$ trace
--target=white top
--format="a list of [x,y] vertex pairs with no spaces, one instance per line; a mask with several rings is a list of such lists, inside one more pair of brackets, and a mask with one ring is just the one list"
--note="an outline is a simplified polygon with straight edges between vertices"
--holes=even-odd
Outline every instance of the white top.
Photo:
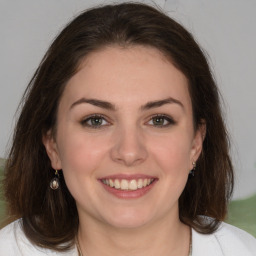
[[[214,233],[210,235],[204,235],[200,234],[194,230],[192,230],[192,255],[195,256],[256,256],[256,239],[252,236],[244,231],[228,224],[222,223],[218,230]],[[0,256],[46,256],[44,255],[52,256],[78,256],[77,249],[75,248],[65,253],[61,253],[46,249],[44,249],[34,246],[26,237],[23,232],[20,223],[19,219],[0,230]]]

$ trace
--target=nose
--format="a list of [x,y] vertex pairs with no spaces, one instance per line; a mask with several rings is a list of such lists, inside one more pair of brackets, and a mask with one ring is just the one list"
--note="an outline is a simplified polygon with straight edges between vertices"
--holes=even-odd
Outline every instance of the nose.
[[134,128],[127,128],[125,129],[119,130],[116,135],[115,133],[114,140],[115,138],[114,144],[111,150],[111,156],[112,160],[118,163],[128,166],[134,166],[139,164],[145,161],[148,155],[143,135],[142,135],[138,129]]

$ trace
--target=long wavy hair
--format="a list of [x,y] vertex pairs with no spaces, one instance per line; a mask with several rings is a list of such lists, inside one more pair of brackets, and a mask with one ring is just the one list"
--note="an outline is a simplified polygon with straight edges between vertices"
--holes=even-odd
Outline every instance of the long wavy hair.
[[[50,248],[57,251],[65,251],[73,246],[79,223],[75,201],[66,186],[65,181],[61,172],[61,189],[53,192],[48,185],[54,176],[54,172],[42,141],[42,136],[56,125],[56,114],[59,102],[65,86],[71,77],[76,73],[80,63],[88,54],[110,45],[118,45],[124,47],[140,45],[156,48],[164,54],[187,78],[189,82],[189,90],[192,102],[194,126],[196,130],[205,121],[207,129],[203,146],[203,151],[198,160],[195,176],[189,179],[183,192],[179,199],[179,216],[181,221],[202,233],[212,233],[225,217],[227,210],[227,204],[233,190],[233,171],[229,153],[229,140],[222,116],[220,104],[220,96],[205,56],[191,34],[180,25],[161,11],[147,5],[138,3],[124,3],[115,5],[106,5],[84,11],[66,26],[53,42],[40,63],[25,92],[20,107],[20,113],[14,133],[13,142],[5,169],[4,188],[5,197],[8,204],[8,214],[13,219],[22,218],[23,229],[27,237],[35,244],[45,248]],[[211,221],[206,223],[201,219],[200,215],[211,217]]]

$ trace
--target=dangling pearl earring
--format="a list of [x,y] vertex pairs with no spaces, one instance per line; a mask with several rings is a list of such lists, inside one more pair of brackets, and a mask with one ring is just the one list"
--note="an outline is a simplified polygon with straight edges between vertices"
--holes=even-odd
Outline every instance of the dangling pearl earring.
[[197,163],[193,161],[192,163],[193,167],[194,168],[190,171],[189,175],[193,177],[195,176],[196,164]]
[[55,176],[50,182],[50,188],[53,190],[57,190],[59,188],[60,184],[59,175],[58,170],[55,170]]

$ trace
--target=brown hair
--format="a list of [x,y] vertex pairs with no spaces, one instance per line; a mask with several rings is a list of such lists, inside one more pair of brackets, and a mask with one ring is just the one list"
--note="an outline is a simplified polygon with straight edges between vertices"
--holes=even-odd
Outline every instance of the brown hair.
[[[124,46],[140,45],[154,47],[163,53],[188,78],[193,110],[194,125],[196,130],[205,121],[207,129],[203,146],[203,151],[198,161],[195,176],[189,179],[179,201],[180,220],[202,233],[212,233],[226,214],[228,201],[233,190],[233,172],[229,154],[229,143],[227,134],[220,109],[219,94],[205,57],[198,45],[189,32],[176,22],[160,11],[143,4],[127,3],[123,4],[103,6],[85,11],[67,25],[57,38],[53,42],[35,73],[27,88],[23,97],[23,105],[15,130],[13,143],[9,156],[5,172],[4,189],[9,208],[9,214],[15,218],[22,217],[23,228],[28,238],[37,245],[58,250],[66,250],[72,246],[77,232],[78,224],[78,216],[74,199],[69,192],[61,173],[61,189],[53,192],[48,185],[55,174],[42,142],[42,136],[49,130],[55,127],[56,119],[56,112],[60,98],[67,82],[77,71],[79,64],[86,55],[103,47],[114,44]],[[210,222],[204,223],[200,215],[212,217]]]

